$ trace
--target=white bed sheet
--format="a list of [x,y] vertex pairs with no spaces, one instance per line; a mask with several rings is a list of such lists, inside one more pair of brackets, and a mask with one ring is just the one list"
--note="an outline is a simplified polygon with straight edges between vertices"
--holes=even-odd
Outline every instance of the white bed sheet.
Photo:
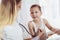
[[46,40],[60,40],[60,35],[55,34],[51,36]]

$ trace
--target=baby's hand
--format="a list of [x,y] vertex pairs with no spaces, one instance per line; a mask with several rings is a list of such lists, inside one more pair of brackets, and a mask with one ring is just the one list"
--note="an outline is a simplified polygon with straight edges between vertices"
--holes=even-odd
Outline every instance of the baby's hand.
[[[46,35],[45,30],[39,29],[40,34],[39,32],[38,37],[42,39],[46,39]],[[37,33],[38,33],[38,32],[37,31]]]
[[58,29],[57,32],[58,35],[60,35],[60,29]]
[[39,35],[41,33],[39,28],[36,33],[36,35]]
[[41,34],[42,30],[40,29],[38,29],[36,33],[36,35],[37,35]]
[[44,30],[40,29],[37,30],[37,35],[43,34],[44,32]]

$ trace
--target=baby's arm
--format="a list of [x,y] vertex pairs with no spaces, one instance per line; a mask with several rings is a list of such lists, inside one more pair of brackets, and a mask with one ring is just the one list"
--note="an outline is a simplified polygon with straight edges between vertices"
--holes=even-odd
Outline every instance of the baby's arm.
[[56,33],[60,34],[60,29],[55,28],[50,25],[46,19],[43,19],[45,24],[47,27],[47,28]]
[[33,25],[31,21],[28,23],[28,26],[30,33],[32,36],[33,37],[39,36],[43,33],[39,31],[42,29],[38,29],[36,33]]
[[32,36],[33,37],[37,36],[36,35],[34,31],[34,27],[31,21],[28,23],[28,26],[30,33]]

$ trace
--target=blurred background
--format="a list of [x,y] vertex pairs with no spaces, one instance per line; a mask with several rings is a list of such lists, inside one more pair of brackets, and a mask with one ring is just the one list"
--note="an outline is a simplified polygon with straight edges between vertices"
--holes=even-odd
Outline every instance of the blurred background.
[[[18,14],[18,18],[17,18],[19,22],[25,26],[26,26],[27,30],[28,28],[28,22],[32,20],[31,16],[30,15],[30,9],[31,5],[35,4],[39,4],[41,6],[43,15],[42,14],[42,18],[46,18],[51,25],[56,28],[59,28],[60,30],[60,0],[22,0],[22,4],[21,11],[19,9]],[[1,2],[1,0],[0,0],[0,4]],[[48,28],[47,31],[49,31]]]

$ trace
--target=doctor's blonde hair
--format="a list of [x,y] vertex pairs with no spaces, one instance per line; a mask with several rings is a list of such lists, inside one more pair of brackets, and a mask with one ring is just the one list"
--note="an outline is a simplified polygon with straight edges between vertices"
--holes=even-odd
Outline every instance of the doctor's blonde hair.
[[13,22],[15,13],[15,0],[2,0],[0,8],[0,25],[3,24],[3,25],[10,24]]
[[3,28],[7,25],[9,25],[13,23],[16,17],[17,13],[16,4],[20,3],[18,2],[22,0],[2,0],[0,6],[0,38],[2,38],[3,32],[2,34]]

